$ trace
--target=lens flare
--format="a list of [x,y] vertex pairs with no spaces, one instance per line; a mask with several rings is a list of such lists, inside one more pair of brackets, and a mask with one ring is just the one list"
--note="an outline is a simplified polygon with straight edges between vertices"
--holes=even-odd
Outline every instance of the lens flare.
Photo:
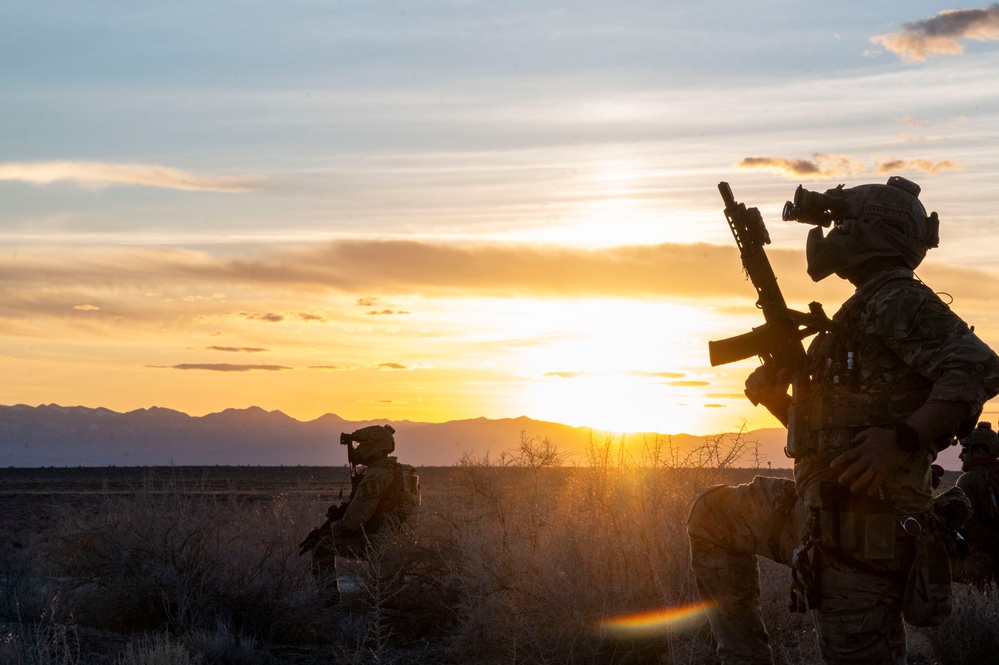
[[712,603],[706,601],[673,608],[669,608],[638,613],[605,619],[600,621],[599,625],[601,629],[617,635],[626,636],[637,636],[657,634],[669,629],[685,628],[693,624]]

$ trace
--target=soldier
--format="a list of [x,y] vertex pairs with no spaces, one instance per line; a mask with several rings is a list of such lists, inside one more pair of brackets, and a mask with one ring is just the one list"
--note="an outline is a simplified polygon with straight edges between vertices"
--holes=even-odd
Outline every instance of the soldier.
[[[419,479],[413,466],[398,463],[397,457],[388,455],[395,449],[394,429],[388,425],[360,428],[350,434],[341,434],[340,442],[348,447],[348,458],[351,468],[352,492],[347,501],[339,505],[331,505],[327,512],[327,520],[323,525],[312,530],[300,546],[300,555],[312,550],[312,570],[320,595],[326,604],[332,606],[339,603],[340,592],[336,574],[336,556],[365,560],[373,538],[407,519],[414,509],[420,505]],[[365,467],[364,471],[357,472],[357,464]]]
[[974,431],[961,440],[962,473],[956,485],[963,490],[971,503],[973,515],[962,531],[968,546],[967,556],[955,563],[955,580],[974,584],[983,587],[996,580],[999,569],[999,491],[999,437],[988,422],[980,422]]
[[826,663],[905,663],[904,607],[909,623],[931,624],[949,609],[949,570],[932,522],[931,465],[939,451],[973,427],[985,401],[999,393],[999,357],[912,272],[937,242],[937,215],[928,216],[918,198],[919,186],[895,176],[884,185],[840,186],[821,195],[805,191],[834,227],[825,234],[818,220],[806,243],[807,273],[816,282],[836,273],[857,289],[808,347],[806,366],[794,372],[759,367],[746,380],[746,395],[762,404],[788,428],[788,453],[795,459],[794,480],[758,477],[746,485],[712,487],[694,500],[688,520],[692,565],[699,592],[709,604],[708,616],[723,663],[773,663],[773,656],[759,606],[758,555],[792,566],[793,610],[814,610],[820,649]]

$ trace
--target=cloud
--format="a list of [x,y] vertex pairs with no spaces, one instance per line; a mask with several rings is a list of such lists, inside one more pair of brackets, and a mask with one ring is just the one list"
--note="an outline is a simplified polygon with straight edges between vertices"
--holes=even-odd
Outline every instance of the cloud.
[[253,347],[238,347],[216,346],[210,346],[205,348],[208,350],[224,352],[234,352],[257,353],[269,351],[267,350],[269,349]]
[[409,315],[410,311],[385,309],[386,310],[373,311],[369,311],[365,314],[374,316],[387,315]]
[[82,305],[74,305],[72,309],[79,311],[100,311],[101,308],[98,306],[87,304]]
[[[15,318],[28,313],[65,318],[76,304],[99,302],[112,310],[87,314],[117,315],[131,321],[156,321],[168,316],[179,322],[201,317],[198,322],[218,328],[218,320],[235,317],[257,322],[280,323],[304,313],[318,316],[323,306],[296,312],[280,308],[282,302],[328,303],[328,292],[353,294],[377,291],[401,296],[473,298],[504,297],[564,298],[621,297],[642,299],[668,297],[696,301],[707,298],[736,296],[742,299],[753,291],[746,283],[734,243],[725,245],[669,243],[590,249],[508,243],[461,243],[350,239],[321,244],[278,249],[248,257],[238,254],[219,255],[178,249],[146,248],[107,248],[61,253],[44,253],[12,259],[0,254],[0,317]],[[767,251],[778,274],[804,274],[804,261],[801,249],[773,249]],[[228,292],[227,301],[202,300],[191,302],[165,296],[173,290],[188,293],[194,288]],[[812,285],[805,280],[786,280],[785,297],[814,298]]]
[[665,378],[678,379],[686,375],[681,372],[654,372],[638,370],[633,370],[627,373],[633,376],[660,378]]
[[826,179],[869,174],[892,174],[901,171],[917,171],[928,174],[932,174],[945,170],[962,170],[961,164],[952,160],[933,161],[926,159],[888,159],[869,166],[861,160],[849,156],[817,154],[812,160],[777,157],[746,157],[738,163],[739,167],[747,169],[767,169],[788,177],[810,176],[819,179]]
[[378,366],[379,369],[392,370],[406,370],[411,369],[405,365],[397,363],[391,362],[386,363],[380,363]]
[[346,371],[358,369],[354,366],[347,366],[325,365],[320,365],[318,366],[310,366],[307,368],[311,370],[334,371]]
[[548,372],[543,374],[544,377],[553,377],[569,379],[570,378],[575,378],[585,374],[584,372],[564,371],[557,371],[555,372]]
[[747,169],[764,169],[774,171],[786,176],[808,176],[820,178],[832,178],[863,173],[867,167],[860,161],[852,157],[820,154],[815,154],[813,160],[801,159],[791,159],[780,157],[748,157],[743,159],[738,163],[739,167]]
[[705,381],[691,380],[680,380],[676,381],[671,381],[666,383],[666,385],[674,387],[700,387],[710,385],[710,383]]
[[151,368],[187,370],[200,370],[220,372],[235,372],[260,371],[276,371],[289,370],[293,368],[277,365],[252,365],[219,363],[206,363],[202,364],[179,364],[170,366],[150,365],[145,366]]
[[[255,288],[266,286],[300,292],[304,290],[359,292],[375,290],[397,294],[417,294],[423,296],[511,296],[524,295],[566,297],[678,295],[692,298],[731,290],[742,291],[742,275],[736,248],[704,244],[672,244],[623,246],[593,250],[546,245],[483,243],[438,243],[410,240],[351,240],[333,242],[311,248],[279,252],[268,257],[228,259],[222,258],[192,263],[164,253],[162,271],[201,282],[206,280],[238,283]],[[277,320],[278,315],[270,314],[266,320]],[[155,269],[146,262],[146,270]]]
[[252,313],[242,312],[238,315],[249,320],[254,320],[275,323],[281,322],[285,320],[285,316],[281,314],[271,313]]
[[962,166],[957,162],[950,160],[943,160],[938,162],[934,162],[924,159],[907,160],[899,159],[894,159],[879,163],[876,167],[876,172],[883,175],[888,175],[903,171],[918,171],[924,173],[931,174],[945,170],[961,170]]
[[89,161],[50,161],[46,162],[16,162],[0,163],[0,181],[20,181],[40,185],[46,185],[58,182],[72,182],[82,186],[97,187],[112,185],[134,185],[188,191],[207,191],[229,193],[244,193],[263,189],[261,183],[247,178],[206,175],[158,165],[126,163],[119,164]]
[[903,24],[900,32],[874,36],[870,41],[878,44],[904,61],[913,62],[923,62],[929,57],[941,55],[960,55],[964,53],[964,47],[960,40],[969,39],[983,42],[999,40],[999,3],[994,3],[983,9],[969,9],[945,10],[931,18]]

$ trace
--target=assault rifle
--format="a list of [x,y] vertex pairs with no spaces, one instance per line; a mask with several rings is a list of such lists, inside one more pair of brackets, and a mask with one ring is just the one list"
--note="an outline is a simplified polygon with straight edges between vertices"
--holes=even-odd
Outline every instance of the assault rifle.
[[348,454],[348,462],[350,470],[351,491],[346,501],[343,501],[343,486],[342,482],[339,497],[342,501],[336,506],[331,505],[327,510],[327,517],[324,523],[318,527],[313,528],[302,542],[298,545],[300,549],[299,556],[303,555],[316,547],[325,535],[329,533],[331,525],[342,518],[355,494],[363,474],[357,470],[357,463],[355,459],[355,451],[350,434],[342,433],[340,437],[340,443],[347,446]]
[[806,354],[802,339],[825,328],[822,322],[829,322],[818,302],[810,303],[808,314],[789,309],[781,292],[771,265],[765,251],[765,245],[770,244],[770,237],[758,208],[749,208],[735,200],[728,182],[720,182],[718,187],[725,204],[724,212],[738,247],[744,270],[757,292],[757,306],[762,312],[766,323],[746,333],[718,341],[709,341],[709,358],[712,366],[727,364],[758,355],[773,377],[781,370],[785,370],[794,384],[805,366]]

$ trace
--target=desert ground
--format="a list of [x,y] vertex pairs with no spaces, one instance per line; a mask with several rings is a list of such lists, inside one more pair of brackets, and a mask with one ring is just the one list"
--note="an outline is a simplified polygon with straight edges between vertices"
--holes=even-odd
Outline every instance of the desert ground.
[[[685,534],[686,508],[699,491],[713,484],[743,482],[764,471],[730,465],[693,466],[661,449],[639,460],[621,458],[610,446],[594,446],[586,465],[566,467],[548,442],[524,440],[519,450],[493,458],[465,459],[453,467],[419,468],[424,505],[399,533],[374,544],[369,562],[344,560],[339,570],[345,598],[338,608],[328,608],[318,603],[307,557],[299,557],[297,543],[323,519],[327,507],[349,491],[347,467],[170,467],[10,468],[0,470],[0,662],[12,664],[159,664],[466,663],[717,663],[703,612],[680,611],[697,603]],[[997,652],[996,604],[991,593],[956,586],[954,620],[940,628],[911,631],[910,663],[977,663]],[[810,616],[787,612],[788,570],[763,560],[763,608],[779,663],[819,663]]]

